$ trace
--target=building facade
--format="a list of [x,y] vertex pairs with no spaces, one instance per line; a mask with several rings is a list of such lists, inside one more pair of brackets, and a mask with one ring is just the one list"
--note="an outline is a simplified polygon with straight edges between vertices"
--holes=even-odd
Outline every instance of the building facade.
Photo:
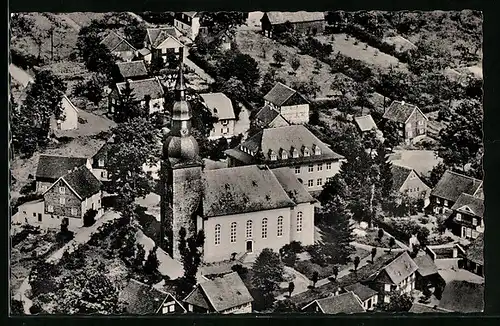
[[463,238],[472,239],[476,239],[480,234],[484,233],[484,199],[462,193],[451,208],[452,212],[450,218],[453,223],[452,229],[453,233]]
[[148,113],[151,114],[158,112],[164,112],[164,105],[165,101],[164,94],[164,89],[157,77],[140,80],[135,80],[118,83],[116,85],[109,95],[109,113],[114,116],[120,109],[120,102],[126,91],[127,87],[130,87],[131,94],[136,101],[138,105],[147,109]]
[[117,57],[123,61],[132,61],[136,55],[137,49],[133,46],[123,37],[115,32],[111,31],[101,42],[101,44],[105,45],[113,55]]
[[181,12],[174,15],[174,27],[181,31],[183,34],[191,40],[194,41],[200,30],[200,16],[198,12]]
[[410,197],[416,199],[428,199],[431,190],[422,180],[417,173],[413,169],[401,166],[396,165],[392,165],[391,170],[393,177],[393,190],[397,192],[406,194]]
[[56,133],[59,131],[73,130],[78,128],[78,115],[79,111],[69,99],[66,95],[63,95],[61,102],[61,108],[64,116],[59,119],[51,118],[51,129]]
[[264,103],[277,111],[282,115],[285,120],[292,124],[303,124],[309,122],[309,101],[299,93],[293,89],[279,82],[264,96]]
[[299,11],[297,12],[266,12],[261,19],[261,26],[263,34],[268,37],[279,37],[279,33],[284,31],[288,28],[291,28],[293,32],[304,34],[310,34],[314,35],[323,33],[326,25],[324,12],[311,12]]
[[398,128],[398,133],[404,140],[407,143],[413,142],[423,138],[427,133],[427,125],[428,119],[422,111],[417,106],[401,101],[393,101],[389,107],[386,110],[383,116],[383,119],[393,122]]
[[157,57],[162,57],[164,62],[166,62],[170,56],[177,58],[183,53],[182,50],[184,46],[181,41],[178,40],[179,35],[176,29],[171,27],[167,27],[163,28],[149,28],[148,27],[144,44],[144,48],[150,51],[147,53],[143,53],[143,57],[145,62],[151,63],[152,60]]
[[82,157],[72,157],[49,155],[40,155],[35,178],[36,186],[36,193],[44,193],[48,188],[62,176],[76,168],[81,166],[85,166],[90,169],[92,169],[90,160]]
[[209,136],[209,139],[217,139],[222,137],[229,138],[233,137],[235,132],[236,117],[231,100],[223,93],[205,93],[200,95],[202,102],[217,120],[214,124]]

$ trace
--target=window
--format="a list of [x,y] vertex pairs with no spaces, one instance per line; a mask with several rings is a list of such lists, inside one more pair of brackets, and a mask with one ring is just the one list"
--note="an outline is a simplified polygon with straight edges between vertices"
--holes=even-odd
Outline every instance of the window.
[[313,187],[314,185],[314,180],[313,179],[309,179],[308,182],[308,187]]
[[477,219],[476,218],[472,218],[472,224],[475,226],[477,226],[478,222],[477,224]]
[[221,227],[218,223],[215,227],[215,245],[220,245],[221,241],[220,242],[221,238]]
[[64,197],[60,197],[60,200],[59,201],[61,205],[64,205],[65,203],[65,198]]
[[384,284],[384,291],[386,292],[390,292],[391,289],[390,284]]
[[448,201],[446,200],[444,200],[444,206],[447,207],[448,207]]
[[331,170],[332,165],[330,164],[332,163],[326,163],[326,170]]
[[266,218],[265,217],[262,221],[262,230],[261,228],[262,233],[262,235],[261,233],[263,239],[266,239],[267,237],[267,223],[268,219]]
[[59,193],[61,194],[65,194],[65,187],[59,187]]
[[273,153],[270,155],[271,160],[273,161],[277,160],[277,155]]
[[47,207],[48,212],[54,212],[54,208],[53,205],[48,205],[48,209]]
[[423,120],[419,120],[418,123],[418,125],[422,126],[424,123],[424,121]]
[[412,132],[413,131],[408,131],[407,134],[408,139],[409,138],[413,137]]
[[317,179],[317,186],[322,186],[323,182],[322,178],[318,178],[320,179]]
[[302,212],[298,212],[297,215],[297,232],[301,232],[303,227],[302,223],[303,221]]
[[221,128],[221,133],[224,133],[224,128]]
[[253,229],[253,222],[250,220],[249,219],[246,223],[246,238],[250,238],[252,237]]
[[237,224],[236,222],[232,222],[231,224],[230,231],[230,241],[231,243],[235,243],[236,241],[236,234]]
[[308,166],[308,172],[313,172],[314,171],[314,167],[312,164]]
[[323,169],[323,165],[322,164],[318,164],[317,167],[317,171],[322,171]]
[[73,216],[77,216],[78,212],[79,211],[75,208],[73,208],[71,209],[71,213]]
[[225,126],[228,125],[228,120],[223,120],[222,119],[221,124]]
[[300,166],[296,166],[295,169],[295,174],[300,174],[301,170],[301,167]]
[[425,134],[425,130],[423,129],[419,129],[419,134],[422,134],[420,135]]
[[436,198],[436,203],[440,204],[440,198]]
[[170,312],[174,312],[175,310],[175,305],[171,304],[173,305],[169,305],[168,307],[168,311]]
[[106,178],[106,171],[102,171],[101,173],[101,177],[104,178]]
[[281,216],[279,216],[277,222],[277,236],[280,237],[283,235],[283,217]]
[[98,166],[100,167],[104,167],[104,160],[103,159],[99,159],[98,162]]
[[36,217],[36,213],[33,213],[33,217]]

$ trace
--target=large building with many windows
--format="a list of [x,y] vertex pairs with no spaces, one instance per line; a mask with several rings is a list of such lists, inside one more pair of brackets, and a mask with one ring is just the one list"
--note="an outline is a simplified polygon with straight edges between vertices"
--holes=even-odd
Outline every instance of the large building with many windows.
[[270,168],[283,167],[287,167],[293,171],[301,183],[305,185],[310,192],[321,191],[324,185],[339,172],[344,157],[334,152],[303,125],[293,125],[275,128],[266,128],[248,139],[237,147],[226,151],[229,167],[246,165],[251,164],[267,164]]
[[205,170],[199,156],[197,142],[191,134],[191,108],[185,97],[185,88],[182,71],[180,70],[175,89],[176,100],[172,109],[171,128],[164,141],[162,165],[162,192],[161,197],[162,247],[176,259],[180,258],[179,241],[181,229],[185,230],[188,238],[203,230],[205,237],[203,248],[203,261],[210,262],[229,260],[232,256],[255,255],[265,248],[270,248],[276,251],[292,241],[300,241],[304,245],[312,245],[314,241],[314,200],[289,167],[272,167],[257,164],[213,170]]

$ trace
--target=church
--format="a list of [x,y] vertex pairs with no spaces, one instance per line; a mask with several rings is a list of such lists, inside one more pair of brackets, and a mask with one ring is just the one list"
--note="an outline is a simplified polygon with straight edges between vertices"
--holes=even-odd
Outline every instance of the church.
[[304,245],[314,244],[314,199],[289,168],[270,168],[266,165],[251,165],[213,170],[206,170],[200,156],[197,142],[191,133],[191,122],[192,114],[190,105],[186,99],[186,89],[181,62],[174,90],[175,100],[171,110],[171,124],[169,132],[165,135],[161,165],[161,181],[162,185],[161,202],[161,246],[175,259],[180,259],[179,246],[179,232],[183,227],[187,232],[187,238],[203,230],[205,237],[203,249],[203,261],[207,263],[228,260],[233,256],[256,255],[266,247],[277,251],[284,245],[294,241],[299,241]]

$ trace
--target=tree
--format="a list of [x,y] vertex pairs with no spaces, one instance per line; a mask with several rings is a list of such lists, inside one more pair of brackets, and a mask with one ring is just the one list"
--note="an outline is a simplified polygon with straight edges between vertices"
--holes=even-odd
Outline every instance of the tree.
[[273,58],[275,62],[278,67],[281,67],[284,62],[285,62],[285,58],[283,54],[278,50],[274,52],[273,57]]
[[146,27],[144,23],[138,23],[134,24],[127,24],[124,29],[124,33],[126,38],[131,44],[133,46],[137,49],[140,49],[144,47],[144,40],[146,36],[146,31],[147,33]]
[[375,247],[373,247],[371,251],[371,257],[373,263],[374,261],[374,259],[377,253],[377,248]]
[[280,255],[283,262],[286,266],[293,267],[295,264],[297,260],[297,254],[295,251],[291,250],[282,250],[286,247],[282,247],[280,250]]
[[219,76],[228,81],[232,77],[233,77],[241,81],[246,89],[253,89],[259,80],[260,78],[260,73],[257,62],[251,56],[242,53],[236,50],[230,50],[223,55],[218,65]]
[[294,302],[288,299],[284,299],[286,300],[278,300],[275,305],[274,312],[279,313],[289,313],[298,312],[300,311]]
[[289,282],[288,289],[289,297],[291,297],[291,295],[295,288],[295,286],[294,282]]
[[291,66],[295,73],[297,70],[300,66],[300,61],[299,59],[294,57],[291,61],[290,64]]
[[278,81],[276,77],[277,73],[276,69],[272,67],[270,67],[264,75],[262,79],[262,82],[260,88],[260,92],[263,96],[269,92],[275,85]]
[[201,25],[206,27],[215,34],[216,34],[222,31],[230,31],[237,27],[237,26],[244,25],[249,14],[242,12],[228,12],[220,11],[218,12],[203,12],[201,15]]
[[354,271],[357,272],[357,269],[360,263],[360,260],[359,256],[355,256],[354,260],[353,264],[354,262]]
[[393,248],[396,244],[394,237],[391,237],[389,240],[390,251],[389,249],[390,253],[391,252]]
[[481,103],[475,100],[465,100],[458,106],[452,114],[449,124],[443,129],[439,133],[440,142],[438,150],[438,155],[443,158],[443,163],[449,166],[461,168],[464,173],[466,170],[466,165],[475,160],[482,147],[482,141],[483,133],[482,129],[483,117],[483,113]]
[[320,89],[319,85],[313,80],[312,79],[307,82],[302,81],[298,81],[293,83],[292,88],[296,90],[299,93],[309,99],[311,99],[315,98]]
[[386,119],[382,125],[382,130],[384,135],[385,141],[385,145],[391,149],[395,147],[401,143],[403,139],[399,132],[400,132],[398,125],[394,122]]
[[88,227],[94,224],[95,222],[95,218],[97,215],[97,210],[91,209],[90,209],[86,211],[83,217],[83,225],[86,227]]
[[198,268],[201,263],[202,249],[205,240],[205,236],[202,230],[197,233],[187,238],[187,233],[186,229],[182,227],[179,231],[179,250],[184,270],[184,274],[181,280],[179,289],[182,294],[185,295],[190,291],[196,283],[196,276]]
[[385,312],[408,312],[413,304],[413,299],[407,294],[399,294],[394,292],[389,295],[389,303],[381,302],[377,305],[377,310]]
[[11,299],[11,314],[14,315],[24,315],[24,306],[22,301]]
[[337,278],[339,273],[339,269],[338,265],[334,265],[332,268],[332,276],[333,274],[335,281]]
[[103,44],[100,43],[95,45],[93,49],[88,56],[85,64],[88,70],[92,72],[100,73],[106,76],[108,81],[112,79],[113,73],[113,69],[115,62],[115,58],[108,48]]
[[142,269],[144,260],[145,258],[145,252],[144,247],[143,245],[138,243],[136,246],[136,250],[134,259],[133,263],[134,267],[138,269]]
[[279,283],[283,281],[284,268],[278,254],[271,249],[265,247],[261,252],[253,264],[253,273],[252,284],[260,291],[264,294],[269,294],[269,295],[279,287]]
[[95,20],[93,20],[90,25],[82,27],[79,32],[76,45],[76,53],[80,58],[83,62],[87,62],[89,57],[94,49],[101,41],[99,34],[102,32],[102,28],[99,23]]
[[153,179],[150,172],[145,172],[143,168],[145,165],[153,166],[159,161],[161,152],[161,145],[159,135],[152,125],[151,122],[143,118],[134,118],[127,122],[120,124],[112,130],[114,137],[114,142],[110,144],[108,154],[110,181],[110,187],[118,196],[119,211],[123,212],[131,209],[132,205],[136,198],[145,196],[151,192],[153,188]]
[[114,117],[116,122],[120,123],[130,121],[131,119],[148,116],[145,108],[141,106],[139,101],[142,100],[136,98],[128,80],[127,80],[124,87],[121,91],[119,102]]
[[144,264],[144,270],[147,274],[152,275],[156,274],[158,272],[159,262],[156,252],[158,249],[157,245],[150,250],[150,251],[148,255]]
[[314,271],[312,275],[312,279],[311,280],[313,283],[312,287],[314,288],[319,278],[319,273],[316,271]]
[[153,75],[158,75],[165,67],[165,62],[162,56],[158,55],[153,55],[155,56],[152,56],[151,62],[149,66],[150,73]]
[[338,199],[338,203],[331,205],[327,204],[320,213],[320,219],[323,223],[325,232],[324,235],[324,243],[322,246],[325,251],[327,262],[343,264],[347,261],[351,251],[350,241],[351,243],[353,240],[352,231],[352,227],[345,203],[340,199]]
[[84,82],[80,82],[75,86],[74,93],[77,96],[85,97],[97,107],[104,98],[103,88],[104,84],[103,77],[100,77],[99,74],[94,74],[88,81]]
[[379,242],[381,242],[384,235],[384,231],[381,227],[380,229],[379,227],[377,235],[378,238],[377,238]]

